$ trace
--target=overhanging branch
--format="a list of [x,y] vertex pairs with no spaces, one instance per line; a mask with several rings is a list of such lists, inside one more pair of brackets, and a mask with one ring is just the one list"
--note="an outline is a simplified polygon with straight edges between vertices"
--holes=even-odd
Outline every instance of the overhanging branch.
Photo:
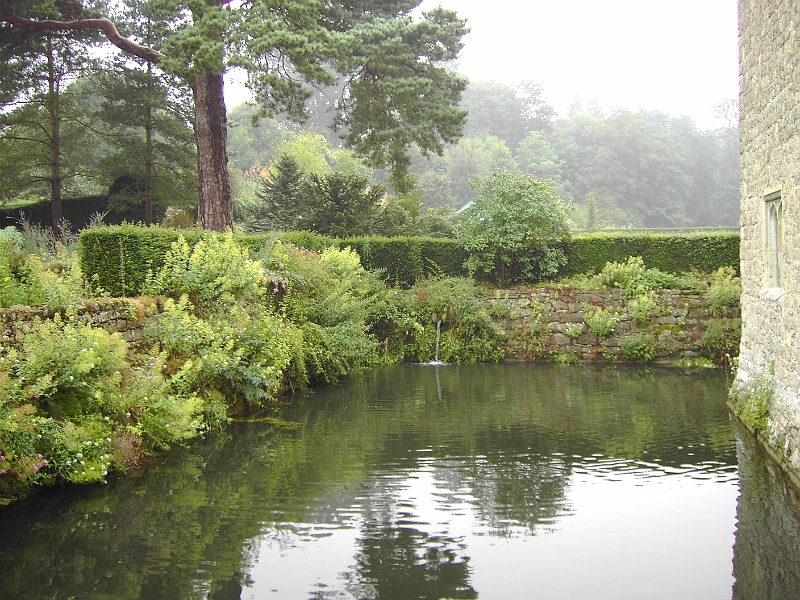
[[154,63],[160,62],[162,56],[158,51],[136,43],[122,36],[118,31],[113,22],[106,18],[81,19],[68,21],[54,20],[34,20],[21,17],[15,14],[0,14],[0,21],[27,31],[40,32],[51,31],[55,32],[70,31],[100,31],[105,35],[109,42],[129,54]]

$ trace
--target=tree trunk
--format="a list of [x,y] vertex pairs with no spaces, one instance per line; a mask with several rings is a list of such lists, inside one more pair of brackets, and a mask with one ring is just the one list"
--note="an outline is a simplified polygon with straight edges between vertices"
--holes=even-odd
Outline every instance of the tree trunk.
[[145,128],[146,140],[145,175],[145,224],[148,226],[152,225],[153,176],[153,146],[152,135],[153,129],[152,106],[153,81],[152,70],[152,63],[148,62],[148,78],[147,83],[148,91],[146,103]]
[[227,131],[226,124],[226,111],[223,94],[223,80],[222,73],[216,73],[207,67],[196,80],[193,88],[195,103],[195,123],[194,128],[197,145],[199,188],[198,221],[204,229],[223,232],[233,228],[231,195],[226,144]]
[[62,202],[60,168],[60,137],[58,81],[54,63],[53,51],[49,35],[47,41],[48,75],[48,102],[49,124],[50,170],[52,226],[55,237],[60,240],[62,236],[61,226],[62,222]]

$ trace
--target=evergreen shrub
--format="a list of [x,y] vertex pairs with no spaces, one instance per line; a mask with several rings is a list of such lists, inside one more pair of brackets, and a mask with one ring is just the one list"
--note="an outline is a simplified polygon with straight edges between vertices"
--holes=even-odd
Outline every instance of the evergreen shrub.
[[81,269],[85,277],[94,279],[97,285],[114,297],[139,295],[148,274],[156,272],[162,267],[173,243],[182,236],[192,248],[202,237],[214,235],[198,229],[179,230],[155,226],[147,228],[130,224],[91,228],[83,231],[80,236],[81,248]]

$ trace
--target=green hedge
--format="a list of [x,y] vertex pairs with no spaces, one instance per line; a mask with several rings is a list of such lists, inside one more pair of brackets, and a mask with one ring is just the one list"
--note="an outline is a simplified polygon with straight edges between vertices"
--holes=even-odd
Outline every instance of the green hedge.
[[[665,234],[586,234],[577,236],[565,244],[564,251],[569,263],[558,272],[560,276],[600,272],[607,262],[622,262],[630,256],[642,256],[646,266],[673,273],[695,270],[710,273],[722,266],[732,266],[739,272],[739,236],[734,233],[704,233],[683,235]],[[180,230],[157,227],[146,228],[132,225],[120,225],[87,230],[81,235],[83,272],[90,276],[97,273],[99,285],[114,296],[138,294],[149,270],[159,269],[172,242],[182,234],[191,246],[205,235],[215,235],[198,229]],[[288,232],[277,236],[283,240],[318,252],[329,246],[350,247],[360,255],[364,267],[371,270],[381,270],[386,281],[395,286],[408,287],[424,276],[465,276],[464,264],[467,254],[455,240],[407,237],[390,238],[374,237],[335,239],[308,232]],[[256,252],[268,241],[276,238],[275,234],[239,235],[240,242]]]
[[722,266],[733,266],[738,274],[740,267],[740,234],[733,232],[715,233],[663,234],[629,234],[607,233],[584,234],[573,237],[563,248],[568,262],[559,272],[559,276],[570,276],[585,273],[599,273],[607,262],[622,262],[630,256],[642,256],[645,266],[676,274],[694,270],[710,273]]
[[113,296],[133,296],[139,294],[148,272],[157,270],[163,265],[166,252],[170,250],[171,244],[183,235],[190,245],[194,245],[203,235],[214,235],[198,229],[182,230],[157,227],[146,228],[142,226],[124,224],[117,226],[112,226],[89,229],[81,232],[81,269],[86,276],[91,277],[96,274],[98,283],[102,288]]
[[[85,227],[96,213],[106,212],[108,201],[107,196],[88,196],[77,198],[66,198],[62,200],[62,216],[70,223],[71,229],[75,231]],[[21,207],[0,210],[0,228],[8,226],[15,226],[19,224],[20,213],[23,213],[27,221],[46,227],[52,227],[52,209],[50,200]]]
[[375,237],[362,237],[336,240],[338,247],[350,247],[359,254],[364,267],[369,270],[381,270],[386,281],[392,285],[402,287],[410,287],[421,277],[434,275],[459,276],[467,274],[463,264],[468,256],[455,240],[413,237],[397,237],[393,238]]

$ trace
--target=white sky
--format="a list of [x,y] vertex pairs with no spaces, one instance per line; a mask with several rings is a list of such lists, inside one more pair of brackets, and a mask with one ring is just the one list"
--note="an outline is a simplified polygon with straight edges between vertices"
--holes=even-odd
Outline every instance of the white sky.
[[[701,128],[716,127],[713,106],[727,99],[738,97],[738,37],[736,0],[423,0],[421,10],[430,10],[440,4],[466,18],[470,30],[458,62],[458,70],[473,81],[494,80],[513,85],[523,80],[532,80],[543,86],[543,99],[565,117],[571,101],[576,97],[585,102],[596,98],[607,112],[616,108],[661,109],[674,115],[687,114],[693,116]],[[241,87],[230,85],[229,109],[243,100]]]

